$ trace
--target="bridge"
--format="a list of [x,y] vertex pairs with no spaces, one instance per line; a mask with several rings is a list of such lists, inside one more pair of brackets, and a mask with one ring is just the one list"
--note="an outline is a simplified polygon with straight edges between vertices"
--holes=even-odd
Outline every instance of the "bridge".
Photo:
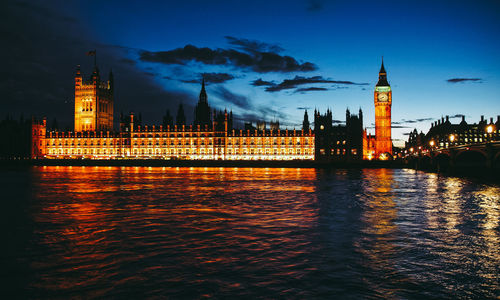
[[488,142],[468,144],[469,145],[454,145],[447,147],[440,148],[436,147],[428,147],[424,150],[421,146],[416,149],[411,148],[404,156],[405,162],[411,167],[418,169],[432,170],[436,171],[461,170],[487,170],[488,172],[495,171],[500,171],[500,141],[488,141]]

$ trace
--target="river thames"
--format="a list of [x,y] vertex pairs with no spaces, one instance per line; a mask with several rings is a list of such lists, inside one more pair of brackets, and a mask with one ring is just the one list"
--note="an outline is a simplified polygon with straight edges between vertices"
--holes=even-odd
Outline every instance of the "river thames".
[[29,167],[0,171],[2,194],[2,260],[4,295],[25,298],[187,298],[352,298],[499,298],[500,250],[500,186],[406,169],[341,169],[335,170],[276,168],[181,168],[147,167]]

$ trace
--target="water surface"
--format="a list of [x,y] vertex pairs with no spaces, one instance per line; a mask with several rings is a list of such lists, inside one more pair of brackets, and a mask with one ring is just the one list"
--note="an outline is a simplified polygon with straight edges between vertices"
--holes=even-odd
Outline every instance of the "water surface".
[[499,298],[500,242],[500,186],[409,170],[365,169],[342,170],[238,168],[70,167],[34,167],[27,169],[4,170],[0,174],[3,197],[2,228],[6,242],[2,250],[3,281],[6,293],[33,298],[130,298],[159,297],[182,298],[353,298]]

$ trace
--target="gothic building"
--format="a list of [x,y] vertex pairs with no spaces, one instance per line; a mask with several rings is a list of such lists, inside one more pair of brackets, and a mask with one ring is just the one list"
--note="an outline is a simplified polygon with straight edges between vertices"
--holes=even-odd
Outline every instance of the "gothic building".
[[194,124],[187,125],[183,105],[179,104],[175,122],[168,110],[160,126],[142,126],[140,119],[135,117],[133,113],[127,116],[120,115],[120,131],[113,131],[113,79],[111,73],[108,82],[100,82],[97,66],[90,81],[83,82],[79,68],[77,72],[75,88],[75,132],[48,131],[45,118],[42,122],[32,122],[31,158],[88,159],[181,159],[206,160],[314,160],[314,135],[311,130],[281,130],[278,123],[273,123],[270,129],[259,130],[255,129],[234,130],[232,112],[214,110],[212,115],[208,104],[204,81],[201,88],[199,101],[195,109]]
[[[332,111],[329,108],[323,116],[319,111],[315,110],[314,115],[315,150],[315,159],[321,161],[340,161],[361,160],[363,152],[363,116],[361,108],[358,115],[354,115],[350,113],[349,109],[346,110],[346,125],[333,125]],[[305,125],[307,116],[305,112],[304,121]]]
[[113,131],[113,76],[111,72],[107,81],[101,81],[98,68],[94,65],[94,70],[89,79],[84,80],[79,67],[75,77],[75,130],[71,132],[63,132],[55,130],[47,130],[46,121],[32,123],[32,158],[67,158],[108,159],[152,158],[159,159],[288,160],[348,161],[366,159],[388,159],[392,157],[391,124],[392,91],[387,79],[387,75],[383,61],[379,73],[379,79],[374,92],[375,118],[375,137],[363,130],[363,113],[360,108],[358,115],[352,114],[347,108],[345,124],[334,123],[332,110],[328,109],[324,115],[314,110],[314,124],[310,123],[307,111],[305,111],[301,130],[281,130],[278,121],[270,122],[269,130],[264,122],[259,122],[255,128],[251,123],[245,123],[245,128],[237,130],[233,126],[233,112],[211,110],[209,104],[204,80],[202,80],[199,100],[194,110],[194,120],[192,124],[187,124],[184,106],[180,102],[175,118],[168,110],[160,126],[142,126],[142,117],[131,114],[127,116],[120,115],[120,131]]
[[390,85],[387,80],[387,74],[384,66],[383,59],[379,73],[379,80],[375,87],[374,95],[375,115],[375,137],[365,131],[363,135],[363,159],[381,159],[383,160],[392,158],[391,120],[392,92]]
[[95,64],[93,72],[88,80],[84,78],[78,65],[75,78],[75,99],[74,132],[88,131],[113,130],[113,107],[114,103],[113,96],[113,75],[111,70],[107,81],[101,81],[98,67]]

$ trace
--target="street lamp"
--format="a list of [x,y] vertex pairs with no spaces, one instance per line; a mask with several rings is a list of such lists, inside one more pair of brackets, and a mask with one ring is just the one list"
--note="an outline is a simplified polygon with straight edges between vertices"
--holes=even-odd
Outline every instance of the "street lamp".
[[454,134],[450,134],[449,139],[451,143],[453,143],[455,139],[455,135]]
[[429,145],[432,147],[430,148],[434,147],[435,143],[434,140],[431,140],[429,143]]
[[494,130],[494,126],[492,125],[490,125],[486,127],[486,131],[488,134],[492,134]]
[[490,143],[492,139],[492,135],[495,131],[495,126],[492,124],[488,125],[485,129],[487,134],[488,141],[490,141]]

